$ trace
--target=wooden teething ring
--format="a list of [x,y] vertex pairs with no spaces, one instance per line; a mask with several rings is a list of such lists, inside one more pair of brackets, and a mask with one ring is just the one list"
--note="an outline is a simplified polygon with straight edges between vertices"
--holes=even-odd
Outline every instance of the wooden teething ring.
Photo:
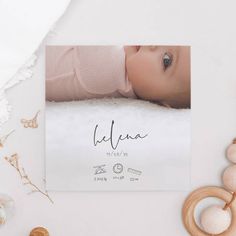
[[[212,235],[205,232],[196,224],[194,216],[194,211],[196,206],[199,202],[205,198],[210,197],[215,197],[220,199],[227,203],[231,201],[232,197],[232,194],[224,189],[219,187],[204,187],[196,190],[189,195],[184,204],[182,212],[183,224],[184,222],[185,227],[190,234],[192,236],[212,236]],[[231,211],[231,223],[228,229],[222,233],[221,234],[217,234],[217,236],[235,236],[236,230],[236,200],[231,203],[229,207]]]

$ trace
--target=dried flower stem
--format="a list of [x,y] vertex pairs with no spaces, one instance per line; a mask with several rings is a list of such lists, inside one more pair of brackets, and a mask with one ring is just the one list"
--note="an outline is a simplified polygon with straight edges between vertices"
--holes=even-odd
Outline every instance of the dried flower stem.
[[13,130],[6,135],[4,135],[4,136],[0,138],[0,147],[1,149],[4,145],[4,144],[8,138],[15,130]]
[[49,195],[47,191],[43,191],[39,188],[31,181],[29,177],[26,173],[24,168],[19,165],[19,157],[17,153],[14,154],[10,156],[12,157],[5,157],[5,160],[16,170],[20,177],[23,183],[23,185],[30,185],[32,189],[32,190],[29,194],[37,192],[42,194],[49,199],[51,203],[54,203],[50,196]]

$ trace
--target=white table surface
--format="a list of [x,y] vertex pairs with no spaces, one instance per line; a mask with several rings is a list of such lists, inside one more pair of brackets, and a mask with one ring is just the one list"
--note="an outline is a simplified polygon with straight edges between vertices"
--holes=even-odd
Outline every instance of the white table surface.
[[[235,44],[236,38],[235,27],[230,26],[235,20],[234,7],[234,1],[227,1],[227,5],[220,1],[171,1],[130,1],[83,0],[72,2],[67,12],[56,28],[57,36],[52,43],[77,44],[120,44],[125,43],[186,44],[192,45],[192,169],[191,173],[192,189],[206,185],[221,185],[220,175],[222,171],[228,164],[224,156],[226,147],[236,135],[236,73],[235,66],[236,48]],[[181,209],[188,192],[130,192],[50,193],[55,203],[53,205],[45,198],[39,194],[27,195],[28,189],[22,185],[18,175],[3,158],[17,152],[26,170],[34,182],[43,188],[44,164],[44,151],[43,147],[44,135],[44,119],[42,111],[39,116],[39,128],[35,130],[22,129],[19,119],[30,117],[39,109],[43,111],[44,107],[44,78],[38,73],[44,69],[41,50],[39,57],[39,61],[35,68],[35,74],[32,79],[26,81],[9,90],[7,96],[12,106],[11,119],[5,124],[1,133],[4,134],[13,129],[17,131],[9,138],[0,156],[0,192],[7,193],[14,198],[16,205],[15,214],[0,231],[0,236],[27,236],[33,227],[42,226],[48,228],[52,236],[78,235],[95,236],[125,236],[132,235],[141,236],[145,235],[180,236],[188,235],[181,222]],[[78,22],[78,28],[70,27],[73,21]],[[75,31],[75,37],[71,38],[67,33]]]

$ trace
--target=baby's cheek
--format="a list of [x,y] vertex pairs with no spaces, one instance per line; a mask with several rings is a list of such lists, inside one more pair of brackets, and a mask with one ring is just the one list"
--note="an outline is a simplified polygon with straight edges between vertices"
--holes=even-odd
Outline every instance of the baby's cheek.
[[141,90],[143,86],[144,88],[146,84],[144,79],[140,73],[139,74],[138,69],[132,69],[128,75],[128,77],[131,83],[132,83],[132,87],[136,90],[139,90],[141,87]]
[[153,79],[154,74],[155,74],[152,67],[152,63],[151,63],[143,57],[137,55],[129,58],[126,62],[127,71],[128,75],[128,78],[132,84],[132,86],[136,94],[141,98],[152,99],[155,93],[156,93],[155,88],[156,87],[154,82]]
[[128,75],[129,80],[133,83],[135,83],[135,82],[138,78],[140,73],[138,65],[136,61],[137,60],[134,60],[131,58],[127,60],[126,63],[126,68]]

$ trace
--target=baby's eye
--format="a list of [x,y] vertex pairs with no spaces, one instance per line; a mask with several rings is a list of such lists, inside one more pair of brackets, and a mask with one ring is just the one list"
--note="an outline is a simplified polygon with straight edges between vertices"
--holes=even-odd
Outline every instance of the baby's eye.
[[165,71],[172,63],[172,56],[167,53],[165,53],[162,59],[163,61],[163,65]]

